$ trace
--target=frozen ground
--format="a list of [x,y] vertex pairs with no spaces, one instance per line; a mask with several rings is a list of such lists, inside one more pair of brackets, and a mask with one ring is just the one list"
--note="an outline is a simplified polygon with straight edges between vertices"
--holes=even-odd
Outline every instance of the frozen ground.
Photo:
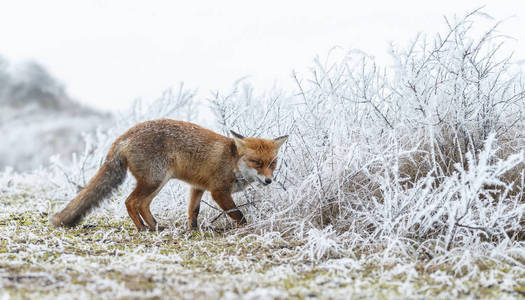
[[[342,249],[319,258],[305,239],[283,236],[278,232],[259,233],[249,227],[241,230],[232,229],[226,221],[222,230],[207,228],[198,233],[185,230],[185,216],[178,200],[166,206],[173,208],[174,214],[157,206],[153,209],[163,224],[168,224],[169,228],[163,232],[137,232],[123,210],[122,195],[116,195],[113,200],[88,218],[82,225],[72,229],[56,229],[49,226],[47,220],[49,213],[56,210],[56,201],[48,196],[56,193],[43,190],[40,184],[45,178],[38,179],[34,176],[18,177],[0,188],[1,207],[0,212],[0,299],[142,298],[233,299],[335,298],[340,299],[381,298],[492,298],[511,299],[525,296],[525,270],[521,264],[497,262],[489,257],[475,259],[469,271],[457,270],[452,263],[435,264],[429,257],[404,257],[383,249]],[[208,208],[204,216],[213,216]]]

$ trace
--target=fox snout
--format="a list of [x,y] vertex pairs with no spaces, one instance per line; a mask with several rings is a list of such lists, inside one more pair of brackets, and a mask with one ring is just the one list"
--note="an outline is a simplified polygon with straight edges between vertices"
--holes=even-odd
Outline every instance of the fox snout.
[[261,174],[261,172],[257,172],[259,173],[256,175],[258,181],[264,185],[268,185],[272,183],[273,181],[273,174]]
[[264,185],[268,185],[272,183],[273,179],[273,169],[272,169],[268,167],[264,167],[258,170],[257,169],[258,180],[259,178],[260,182],[264,184]]

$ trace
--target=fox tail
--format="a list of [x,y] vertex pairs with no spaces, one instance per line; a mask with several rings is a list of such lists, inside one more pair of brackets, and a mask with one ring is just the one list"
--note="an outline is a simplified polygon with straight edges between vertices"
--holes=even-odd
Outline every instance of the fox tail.
[[74,199],[60,212],[53,215],[50,220],[51,224],[58,226],[70,227],[74,226],[80,222],[86,214],[99,205],[102,200],[110,195],[114,189],[120,185],[124,180],[126,176],[127,164],[125,159],[118,150],[116,151],[110,151],[105,161],[95,175]]

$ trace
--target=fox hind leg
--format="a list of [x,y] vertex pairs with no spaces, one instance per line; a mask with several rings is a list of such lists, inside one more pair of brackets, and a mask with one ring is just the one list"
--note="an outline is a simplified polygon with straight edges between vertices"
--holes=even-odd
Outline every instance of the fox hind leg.
[[164,183],[160,185],[151,193],[151,194],[144,198],[142,200],[139,205],[138,210],[139,213],[145,223],[146,223],[150,230],[157,231],[155,230],[161,231],[165,229],[164,227],[158,226],[157,227],[157,222],[151,213],[150,209],[150,205],[153,199],[160,191],[164,185]]
[[136,227],[138,231],[143,231],[147,229],[143,222],[138,212],[138,209],[140,201],[144,196],[145,192],[143,187],[138,183],[133,192],[126,199],[125,203],[128,213]]
[[137,184],[133,192],[128,197],[125,202],[128,213],[139,231],[143,231],[148,229],[153,230],[157,230],[157,223],[150,211],[150,206],[151,202],[164,185],[167,180],[165,181],[154,183],[149,183],[137,180]]
[[165,228],[161,226],[157,226],[157,222],[151,213],[150,209],[150,205],[155,196],[158,194],[171,177],[171,174],[167,173],[164,177],[161,182],[156,182],[150,185],[151,189],[155,188],[148,196],[143,199],[139,207],[139,213],[144,221],[148,226],[150,230],[155,231],[161,231],[165,229]]

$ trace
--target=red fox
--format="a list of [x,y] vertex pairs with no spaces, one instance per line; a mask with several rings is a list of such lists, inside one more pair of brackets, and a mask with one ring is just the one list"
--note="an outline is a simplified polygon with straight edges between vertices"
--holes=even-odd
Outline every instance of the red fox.
[[267,185],[271,183],[276,165],[278,151],[288,137],[282,136],[274,139],[246,138],[232,131],[233,138],[226,137],[192,123],[167,119],[160,119],[137,124],[119,137],[112,145],[103,164],[95,175],[74,199],[60,212],[52,216],[51,223],[56,226],[75,226],[92,209],[96,206],[124,181],[128,168],[136,180],[136,186],[125,202],[128,213],[138,230],[161,230],[150,211],[150,204],[168,180],[175,178],[186,182],[191,185],[188,209],[188,227],[196,230],[201,197],[206,190],[210,191],[213,199],[240,227],[247,222],[240,210],[233,210],[236,206],[232,198],[232,193],[240,191],[253,181]]

